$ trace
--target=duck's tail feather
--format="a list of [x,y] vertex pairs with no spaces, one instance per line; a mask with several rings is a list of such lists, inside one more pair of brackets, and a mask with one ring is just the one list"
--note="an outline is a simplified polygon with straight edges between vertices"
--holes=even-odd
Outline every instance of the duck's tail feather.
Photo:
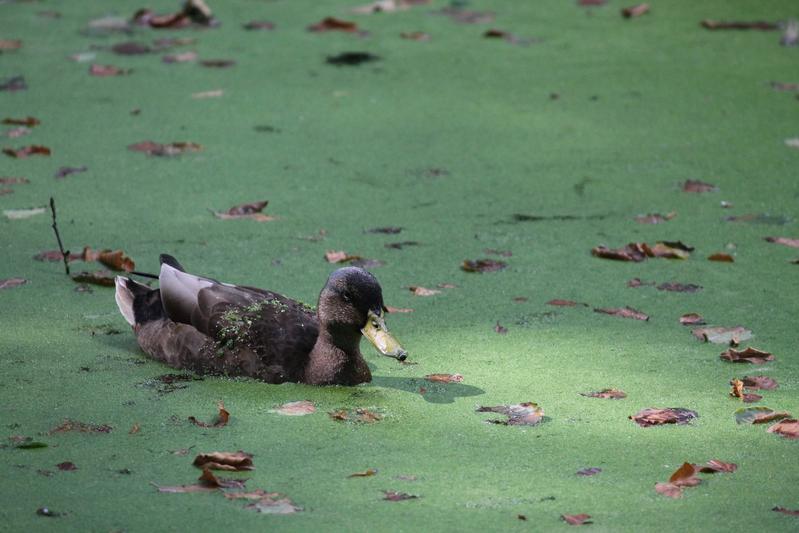
[[186,272],[185,268],[178,262],[176,258],[171,255],[167,254],[160,254],[159,259],[161,265],[166,264],[182,272]]
[[151,321],[160,319],[165,316],[161,302],[160,291],[122,276],[116,276],[115,281],[116,289],[115,300],[122,315],[131,326],[140,325]]

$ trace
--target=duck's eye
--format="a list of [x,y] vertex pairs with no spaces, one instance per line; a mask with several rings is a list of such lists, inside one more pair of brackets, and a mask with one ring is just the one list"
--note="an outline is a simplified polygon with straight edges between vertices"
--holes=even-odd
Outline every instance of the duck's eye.
[[372,325],[375,329],[379,329],[379,325],[376,321],[372,321]]

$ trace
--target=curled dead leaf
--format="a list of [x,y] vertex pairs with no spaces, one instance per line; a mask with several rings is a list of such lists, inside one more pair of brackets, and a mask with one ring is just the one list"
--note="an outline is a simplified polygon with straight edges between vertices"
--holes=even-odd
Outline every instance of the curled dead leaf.
[[621,390],[613,388],[606,388],[599,391],[595,391],[583,393],[579,394],[586,397],[606,399],[623,399],[627,397],[626,393]]
[[642,427],[649,427],[657,425],[670,424],[677,424],[682,425],[687,424],[693,419],[698,418],[698,414],[694,411],[683,408],[645,408],[634,415],[627,417]]
[[718,344],[732,344],[736,345],[743,341],[753,338],[751,330],[741,326],[734,327],[714,327],[696,328],[692,330],[692,335],[700,341],[708,342]]
[[774,379],[767,376],[744,376],[742,379],[745,387],[754,389],[773,390],[779,387],[778,383]]
[[741,363],[764,364],[775,359],[771,353],[749,347],[744,350],[737,350],[733,348],[728,349],[720,355],[721,359],[737,363]]
[[578,514],[574,515],[562,514],[561,519],[570,525],[577,526],[590,524],[594,523],[590,520],[592,515],[584,514]]
[[23,278],[8,278],[4,279],[0,279],[0,290],[12,288],[20,286],[26,284],[27,280]]
[[133,71],[130,69],[123,69],[112,65],[108,65],[92,64],[89,70],[89,74],[96,77],[110,77],[128,75]]
[[684,182],[681,187],[683,192],[700,193],[710,192],[714,192],[718,190],[715,185],[697,180],[693,180],[689,179]]
[[259,222],[266,222],[275,220],[275,217],[261,213],[269,203],[265,200],[237,205],[230,208],[227,211],[221,212],[212,211],[215,217],[222,220],[239,219],[250,219]]
[[442,373],[440,374],[429,374],[424,376],[424,380],[425,379],[432,382],[447,383],[459,383],[463,382],[464,378],[461,374],[448,374]]
[[649,12],[650,8],[649,4],[645,3],[641,3],[636,5],[624,8],[621,11],[622,16],[625,18],[635,18],[643,15]]
[[475,260],[464,260],[461,266],[461,269],[467,272],[478,272],[476,273],[495,272],[505,269],[508,265],[504,262],[491,259],[479,259]]
[[[789,439],[799,439],[799,420],[791,418],[781,421],[771,426],[766,430],[770,433],[775,433]],[[799,511],[793,511],[798,515],[799,515]]]
[[223,402],[218,402],[218,413],[217,417],[214,422],[210,423],[201,422],[197,418],[193,416],[189,416],[188,420],[194,424],[200,427],[207,428],[215,428],[224,427],[228,423],[230,415],[228,411],[224,407]]
[[289,416],[301,416],[311,414],[316,411],[315,405],[311,401],[303,400],[299,401],[287,402],[274,409],[272,409],[268,412]]
[[719,262],[725,262],[732,263],[735,261],[733,256],[727,253],[718,252],[712,254],[706,258],[710,261]]
[[395,502],[413,499],[417,499],[419,497],[416,495],[400,492],[388,490],[383,490],[384,495],[383,500]]
[[197,152],[203,149],[201,145],[191,142],[175,142],[162,144],[151,141],[143,141],[128,146],[128,150],[142,152],[150,156],[168,157],[172,157],[191,152]]
[[547,305],[569,307],[579,306],[590,307],[587,303],[578,302],[570,300],[560,299],[554,299],[547,302],[546,301]]
[[782,237],[765,237],[764,239],[768,242],[782,245],[794,248],[799,248],[799,239]]
[[92,272],[85,271],[72,275],[71,278],[77,283],[85,283],[109,287],[115,287],[115,278],[108,270],[101,270]]
[[649,321],[649,316],[642,312],[630,307],[625,307],[623,308],[595,308],[594,311],[600,313],[643,321]]
[[347,476],[348,478],[352,478],[371,477],[377,474],[377,470],[372,468],[368,468],[367,470],[353,473]]
[[327,251],[325,254],[325,260],[330,263],[343,263],[360,260],[363,257],[356,255],[351,255],[344,251]]
[[685,325],[701,325],[706,324],[705,319],[700,315],[696,313],[689,313],[681,316],[679,320],[680,324]]
[[11,148],[4,148],[2,152],[12,158],[23,159],[34,155],[47,156],[51,156],[51,151],[48,147],[40,145],[30,145],[15,149]]
[[193,465],[200,468],[230,471],[246,471],[253,470],[254,467],[251,454],[241,451],[236,452],[212,452],[204,454],[198,454],[194,460]]
[[415,295],[418,296],[431,296],[442,293],[442,291],[434,289],[431,289],[420,286],[411,286],[407,288]]

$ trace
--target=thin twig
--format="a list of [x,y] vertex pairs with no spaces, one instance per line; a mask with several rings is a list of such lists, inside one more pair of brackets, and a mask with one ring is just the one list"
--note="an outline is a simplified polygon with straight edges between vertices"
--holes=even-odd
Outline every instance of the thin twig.
[[53,220],[52,227],[55,233],[64,264],[66,274],[69,275],[70,273],[68,257],[69,255],[69,251],[65,251],[62,242],[57,225],[56,218],[56,212],[54,198],[50,196],[50,206]]

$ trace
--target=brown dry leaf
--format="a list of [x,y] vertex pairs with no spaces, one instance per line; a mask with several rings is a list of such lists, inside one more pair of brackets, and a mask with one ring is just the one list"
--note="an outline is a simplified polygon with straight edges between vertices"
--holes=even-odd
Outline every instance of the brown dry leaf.
[[497,321],[496,324],[493,329],[497,333],[503,335],[508,333],[508,329],[507,328],[503,326]]
[[193,416],[189,416],[188,420],[199,427],[208,428],[214,427],[215,428],[224,427],[228,423],[230,415],[228,411],[224,407],[223,402],[218,402],[218,414],[216,420],[210,424],[202,422],[198,420]]
[[373,476],[377,474],[377,470],[372,468],[368,468],[367,470],[359,472],[356,472],[347,476],[349,478],[369,477]]
[[696,328],[692,330],[692,335],[699,340],[719,344],[737,344],[748,339],[752,338],[752,331],[741,326],[734,327],[714,327]]
[[577,471],[575,474],[582,477],[588,477],[596,475],[602,472],[602,468],[596,467],[589,467]]
[[547,302],[546,301],[547,305],[568,307],[581,306],[587,307],[590,306],[586,303],[578,302],[570,300],[560,299],[554,299]]
[[602,258],[614,260],[638,262],[644,261],[648,257],[652,257],[652,252],[648,245],[644,243],[630,243],[624,247],[616,249],[611,249],[604,246],[597,246],[591,250],[591,255]]
[[307,30],[313,32],[317,32],[340,31],[348,33],[360,33],[357,24],[354,22],[346,21],[332,17],[326,17],[319,22],[307,27]]
[[694,247],[685,244],[680,241],[659,241],[650,249],[654,257],[674,259],[686,259],[690,256],[690,252],[694,251]]
[[673,473],[669,479],[669,483],[673,484],[679,487],[691,486],[695,486],[701,483],[700,479],[696,477],[697,469],[695,465],[686,462]]
[[678,486],[671,483],[656,483],[655,488],[656,492],[662,495],[675,499],[682,497],[682,488]]
[[662,215],[658,213],[643,215],[638,215],[634,217],[635,221],[641,224],[658,224],[666,222],[671,220],[676,217],[676,212],[671,212],[665,215]]
[[691,180],[689,179],[684,182],[681,187],[683,192],[700,193],[710,192],[714,192],[718,190],[715,185],[697,180]]
[[44,214],[47,208],[41,207],[35,207],[37,208],[17,209],[11,209],[3,210],[3,213],[6,218],[10,220],[15,220],[26,219],[37,215]]
[[140,425],[137,421],[137,423],[134,423],[128,433],[132,435],[135,434],[139,433],[141,428],[140,429]]
[[403,39],[417,41],[430,41],[431,37],[429,33],[418,31],[412,32],[404,32],[400,33],[400,37]]
[[622,399],[627,397],[626,393],[621,390],[613,388],[606,388],[599,391],[595,391],[583,393],[580,393],[580,395],[587,397],[607,399]]
[[3,153],[13,158],[24,159],[33,155],[50,156],[52,151],[47,147],[39,145],[29,145],[17,149],[7,148],[3,148]]
[[626,306],[623,308],[595,308],[594,311],[598,313],[608,314],[614,316],[618,316],[623,318],[627,318],[644,321],[649,321],[649,316],[638,310]]
[[121,250],[111,250],[107,249],[101,250],[94,250],[87,246],[85,246],[81,255],[81,259],[88,262],[93,261],[98,261],[107,267],[117,271],[123,271],[130,272],[135,270],[135,262]]
[[661,291],[680,292],[694,293],[702,290],[702,286],[694,284],[688,284],[673,282],[660,283],[656,288]]
[[763,397],[757,394],[747,393],[744,390],[744,385],[743,381],[737,379],[733,379],[730,381],[731,389],[729,395],[732,397],[741,399],[745,403],[752,403],[760,400]]
[[78,469],[78,468],[74,463],[69,461],[65,461],[56,465],[57,468],[62,471],[74,471]]
[[736,410],[734,414],[736,423],[741,424],[762,424],[777,420],[785,419],[791,417],[790,413],[777,411],[765,406],[753,406],[755,407],[740,408]]
[[[790,418],[781,421],[771,426],[766,430],[770,433],[775,433],[789,439],[799,439],[799,420]],[[792,513],[799,515],[799,511],[793,511]]]
[[771,390],[777,389],[779,386],[775,379],[766,376],[744,376],[742,379],[745,387],[754,389]]
[[438,374],[429,374],[424,376],[424,380],[425,379],[432,382],[447,383],[459,383],[463,382],[464,378],[461,374],[452,374],[440,373]]
[[531,38],[523,38],[504,30],[490,29],[483,32],[483,38],[500,39],[515,45],[526,46],[540,41],[539,39]]
[[340,409],[328,413],[331,419],[338,421],[348,421],[356,423],[373,423],[381,420],[382,416],[367,409],[363,408],[358,408],[354,410]]
[[234,206],[224,212],[220,212],[212,211],[215,217],[223,220],[238,219],[249,219],[261,222],[275,221],[275,217],[262,213],[263,209],[268,205],[268,201],[258,201]]
[[645,408],[634,415],[627,417],[642,427],[647,427],[665,424],[677,424],[682,425],[687,424],[695,418],[698,418],[698,414],[694,411],[683,408]]
[[771,510],[773,511],[793,516],[799,516],[799,509],[795,510],[790,510],[781,506],[776,506]]
[[494,272],[502,270],[507,267],[507,263],[491,259],[480,259],[476,260],[464,260],[461,269],[467,272],[476,272],[480,273],[489,272]]
[[765,237],[764,239],[769,242],[795,248],[799,248],[799,239],[782,237]]
[[89,70],[89,74],[96,77],[106,77],[121,76],[130,74],[133,71],[130,69],[124,69],[116,67],[112,65],[106,65],[92,64]]
[[230,471],[246,471],[253,470],[254,468],[251,454],[241,451],[236,452],[213,452],[205,454],[198,454],[194,460],[192,465],[205,469],[210,469]]
[[712,474],[715,473],[732,473],[736,471],[738,467],[738,465],[734,463],[729,463],[713,459],[709,461],[704,465],[700,466],[698,465],[694,465],[698,470],[699,472]]
[[397,234],[401,232],[403,228],[399,227],[390,226],[388,227],[380,227],[364,230],[365,233],[371,233],[392,234]]
[[731,263],[734,262],[734,258],[731,254],[720,252],[712,254],[706,258],[710,261],[721,262],[727,262]]
[[764,21],[720,21],[709,19],[705,19],[700,23],[703,28],[710,30],[753,30],[770,31],[779,29],[778,24]]
[[163,144],[150,141],[143,141],[138,143],[132,144],[127,147],[130,151],[136,151],[145,153],[150,156],[169,157],[177,156],[189,152],[197,152],[202,150],[202,146],[196,143],[190,142],[175,142]]
[[78,283],[85,283],[109,287],[115,287],[115,278],[108,270],[101,270],[99,271],[89,272],[85,271],[72,275],[71,278]]
[[737,350],[733,348],[728,349],[720,355],[721,359],[737,363],[741,363],[764,364],[775,359],[773,354],[753,348],[748,347],[744,350]]
[[58,179],[62,179],[70,175],[78,173],[87,172],[88,168],[87,166],[73,167],[67,166],[63,166],[58,169],[54,175],[54,178]]
[[2,124],[7,125],[11,125],[24,126],[28,128],[32,128],[41,123],[36,117],[29,116],[21,119],[17,118],[5,118],[2,120]]
[[196,52],[190,51],[174,54],[170,54],[162,56],[162,61],[168,64],[190,62],[195,61],[198,57]]
[[111,47],[111,51],[120,55],[142,55],[151,53],[154,50],[149,46],[142,43],[129,41],[116,44]]
[[346,252],[342,251],[327,251],[325,254],[325,260],[330,263],[342,263],[360,260],[363,257],[355,255],[351,255]]
[[49,431],[47,435],[52,435],[58,433],[62,433],[74,431],[89,433],[93,432],[96,433],[108,433],[112,431],[112,427],[106,424],[98,425],[99,424],[86,423],[70,419],[65,419],[62,423]]
[[16,50],[22,47],[22,40],[10,39],[0,39],[0,53],[5,51]]
[[643,15],[649,12],[650,8],[649,4],[643,3],[621,9],[621,13],[624,18],[635,18]]
[[399,492],[387,490],[383,490],[384,495],[383,500],[395,502],[413,499],[417,499],[419,496],[415,495]]
[[7,278],[5,279],[0,279],[0,290],[7,289],[15,287],[20,286],[27,283],[27,280],[23,278]]
[[585,514],[578,514],[574,515],[562,514],[561,519],[570,525],[577,526],[583,525],[592,524],[591,515]]
[[[39,253],[32,257],[35,260],[45,262],[59,262],[63,261],[63,256],[61,250],[47,250]],[[83,254],[68,253],[67,257],[67,261],[71,262],[81,260],[83,260]]]
[[315,405],[311,401],[304,400],[300,401],[287,402],[274,409],[272,409],[268,412],[289,416],[301,416],[311,414],[316,411]]
[[502,414],[508,416],[508,420],[500,420],[494,419],[485,421],[489,423],[503,425],[526,425],[533,426],[538,424],[543,420],[544,414],[543,409],[533,402],[525,402],[520,404],[491,406],[489,407],[481,406],[476,409],[476,412],[492,412]]
[[431,289],[420,286],[411,286],[407,288],[415,295],[418,296],[431,296],[442,293],[442,291],[434,289]]
[[705,319],[700,315],[696,313],[689,313],[681,316],[679,320],[680,324],[685,325],[702,325],[706,324]]
[[246,480],[218,478],[209,469],[205,468],[198,479],[199,483],[192,485],[170,486],[156,486],[159,492],[168,493],[183,493],[206,492],[213,491],[225,488],[232,489],[244,489]]
[[0,177],[0,184],[5,185],[28,184],[31,182],[27,178],[19,177]]
[[413,312],[413,308],[398,308],[390,306],[387,306],[387,312],[390,313],[409,313]]
[[20,126],[22,127],[13,128],[3,133],[3,135],[9,138],[19,138],[27,135],[31,133],[31,131],[28,127]]

